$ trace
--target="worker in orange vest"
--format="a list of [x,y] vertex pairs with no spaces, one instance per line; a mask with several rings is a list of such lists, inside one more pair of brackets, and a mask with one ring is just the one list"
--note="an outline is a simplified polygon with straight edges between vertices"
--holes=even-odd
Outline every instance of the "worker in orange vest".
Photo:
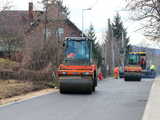
[[103,80],[103,76],[102,72],[99,72],[98,77],[99,80]]
[[115,67],[114,70],[114,78],[117,79],[118,79],[119,75],[119,67]]

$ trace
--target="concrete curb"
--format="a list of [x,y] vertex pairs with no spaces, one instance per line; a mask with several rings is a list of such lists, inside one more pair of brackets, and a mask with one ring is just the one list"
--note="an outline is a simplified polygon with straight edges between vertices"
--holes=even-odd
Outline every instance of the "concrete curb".
[[146,106],[142,120],[160,120],[160,77],[156,78],[152,86],[148,101]]

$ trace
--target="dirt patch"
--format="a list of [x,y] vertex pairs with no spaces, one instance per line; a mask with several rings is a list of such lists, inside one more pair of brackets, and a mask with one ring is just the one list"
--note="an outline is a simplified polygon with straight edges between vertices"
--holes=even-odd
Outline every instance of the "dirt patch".
[[33,90],[33,83],[31,82],[24,81],[10,80],[0,80],[0,99],[8,98],[13,96],[21,94],[31,90],[32,88]]
[[18,96],[15,96],[11,98],[1,99],[0,101],[0,105],[3,105],[14,102],[21,101],[25,100],[30,99],[36,96],[40,96],[54,92],[59,91],[57,89],[49,88],[47,89],[46,89],[38,91],[32,92]]

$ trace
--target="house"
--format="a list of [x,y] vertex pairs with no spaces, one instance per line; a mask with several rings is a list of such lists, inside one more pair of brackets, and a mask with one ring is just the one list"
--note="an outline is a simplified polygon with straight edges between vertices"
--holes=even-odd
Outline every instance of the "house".
[[[25,53],[24,61],[32,61],[37,60],[37,58],[41,59],[37,54],[39,51],[39,54],[43,54],[43,51],[44,47],[50,51],[49,57],[42,59],[52,59],[53,64],[59,64],[58,62],[60,61],[63,55],[63,46],[62,46],[64,38],[67,37],[80,37],[82,32],[81,32],[75,24],[67,18],[63,11],[63,9],[58,4],[54,3],[48,5],[47,13],[43,13],[43,14],[37,17],[33,18],[33,22],[32,20],[29,30],[28,28],[26,32],[25,43]],[[24,62],[25,64],[29,64],[30,63]],[[32,4],[30,3],[30,5],[34,5]],[[46,56],[48,55],[44,55],[42,56]],[[31,10],[28,11],[32,11],[32,8]],[[33,7],[28,7],[31,8]],[[29,12],[32,13],[34,12]],[[47,19],[46,17],[47,15]]]
[[16,10],[12,11],[1,11],[0,14],[0,57],[7,57],[11,55],[8,55],[14,52],[19,50],[20,44],[18,43],[22,43],[24,38],[25,29],[27,29],[29,25],[29,21],[28,12],[24,11],[21,11]]
[[[58,5],[54,3],[49,5],[48,7],[47,14],[43,11],[34,11],[33,8],[33,4],[34,3],[30,2],[28,11],[23,11],[19,10],[13,11],[14,10],[2,11],[0,14],[0,28],[4,28],[0,30],[0,37],[2,40],[3,36],[2,38],[1,36],[5,35],[6,31],[8,33],[16,33],[16,35],[21,36],[22,39],[24,39],[25,46],[23,48],[24,54],[27,56],[31,56],[33,55],[33,51],[37,50],[42,49],[44,45],[44,41],[48,40],[53,41],[54,46],[52,47],[57,47],[57,46],[59,42],[64,40],[65,37],[80,37],[82,33],[80,29],[71,21],[66,17],[62,9]],[[28,58],[24,58],[25,60]],[[47,15],[47,20],[46,18]],[[0,46],[1,48],[1,43]]]

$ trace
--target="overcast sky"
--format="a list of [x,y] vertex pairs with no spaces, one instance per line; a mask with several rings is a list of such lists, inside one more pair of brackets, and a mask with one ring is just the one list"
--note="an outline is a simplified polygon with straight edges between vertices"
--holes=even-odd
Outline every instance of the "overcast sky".
[[[92,10],[84,12],[84,27],[85,31],[88,29],[90,24],[93,24],[95,29],[98,40],[101,41],[104,35],[104,33],[107,27],[107,19],[109,18],[113,19],[113,18],[117,11],[118,12],[119,12],[121,16],[125,26],[128,30],[129,35],[132,44],[142,44],[144,42],[144,38],[142,34],[142,32],[133,32],[138,29],[139,24],[128,19],[129,17],[129,15],[127,11],[123,11],[124,8],[126,3],[125,2],[124,0],[64,0],[64,2],[69,8],[71,12],[70,17],[70,18],[81,30],[82,26],[82,9],[91,8],[92,8]],[[33,2],[34,4],[34,9],[40,9],[42,6],[37,2],[41,0],[0,0],[2,4],[0,4],[0,7],[6,3],[6,1],[11,1],[13,6],[14,6],[13,9],[18,10],[27,10],[28,8],[28,2]]]

